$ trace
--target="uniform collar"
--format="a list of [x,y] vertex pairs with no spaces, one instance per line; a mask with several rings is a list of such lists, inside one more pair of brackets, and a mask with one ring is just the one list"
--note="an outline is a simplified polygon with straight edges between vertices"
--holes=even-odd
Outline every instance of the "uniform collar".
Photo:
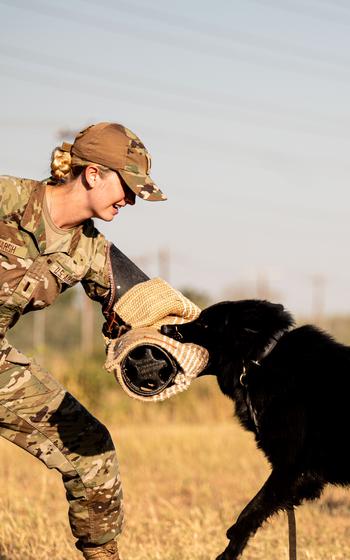
[[41,254],[46,247],[45,225],[43,217],[42,209],[45,192],[45,185],[39,182],[36,182],[30,196],[21,220],[21,227],[34,235]]
[[21,227],[28,232],[32,233],[36,240],[39,250],[41,254],[49,254],[53,252],[61,252],[70,253],[72,245],[76,246],[78,239],[76,238],[81,236],[82,228],[81,225],[69,231],[68,230],[66,235],[62,235],[62,239],[58,246],[47,248],[44,216],[43,209],[46,185],[42,182],[36,182],[27,204],[21,220]]

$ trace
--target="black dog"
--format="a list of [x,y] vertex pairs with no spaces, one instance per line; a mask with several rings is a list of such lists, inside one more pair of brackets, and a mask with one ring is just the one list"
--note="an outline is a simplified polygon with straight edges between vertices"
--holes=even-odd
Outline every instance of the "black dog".
[[271,465],[272,472],[258,493],[243,510],[235,523],[226,533],[230,543],[217,560],[235,560],[242,553],[249,539],[267,518],[279,510],[284,510],[299,505],[302,501],[318,498],[326,484],[350,485],[350,460],[346,449],[349,431],[350,375],[350,348],[334,341],[330,336],[311,325],[289,330],[293,323],[292,317],[282,306],[259,300],[244,300],[235,302],[221,302],[203,310],[197,320],[183,325],[164,326],[161,332],[178,340],[199,344],[209,351],[209,363],[203,374],[216,374],[221,390],[235,402],[235,411],[243,427],[254,432],[258,447],[262,449]]

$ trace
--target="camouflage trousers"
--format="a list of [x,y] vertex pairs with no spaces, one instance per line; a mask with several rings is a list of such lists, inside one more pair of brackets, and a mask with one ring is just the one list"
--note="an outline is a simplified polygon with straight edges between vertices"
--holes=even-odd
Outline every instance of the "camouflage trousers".
[[56,469],[61,473],[69,506],[69,519],[73,535],[78,539],[78,544],[103,544],[115,538],[120,533],[123,520],[122,493],[115,449],[107,428],[96,419],[48,373],[44,371],[34,362],[23,363],[23,359],[21,364],[5,361],[0,366],[0,435],[24,449],[39,459],[49,468]]

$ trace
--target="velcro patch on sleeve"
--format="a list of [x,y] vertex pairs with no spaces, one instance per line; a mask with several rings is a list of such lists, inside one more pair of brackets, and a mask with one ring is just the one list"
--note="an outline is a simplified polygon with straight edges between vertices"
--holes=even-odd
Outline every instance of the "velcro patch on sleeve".
[[53,262],[49,267],[50,271],[64,283],[67,284],[72,285],[77,282],[77,279],[71,274],[64,269],[61,265],[56,262]]

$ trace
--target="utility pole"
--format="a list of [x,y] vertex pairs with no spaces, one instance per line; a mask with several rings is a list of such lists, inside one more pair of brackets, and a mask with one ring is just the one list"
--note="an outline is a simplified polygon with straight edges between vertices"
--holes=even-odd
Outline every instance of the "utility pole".
[[268,279],[265,273],[260,271],[257,275],[256,280],[256,288],[257,298],[260,299],[265,299],[267,300],[271,298],[271,293],[269,285]]

